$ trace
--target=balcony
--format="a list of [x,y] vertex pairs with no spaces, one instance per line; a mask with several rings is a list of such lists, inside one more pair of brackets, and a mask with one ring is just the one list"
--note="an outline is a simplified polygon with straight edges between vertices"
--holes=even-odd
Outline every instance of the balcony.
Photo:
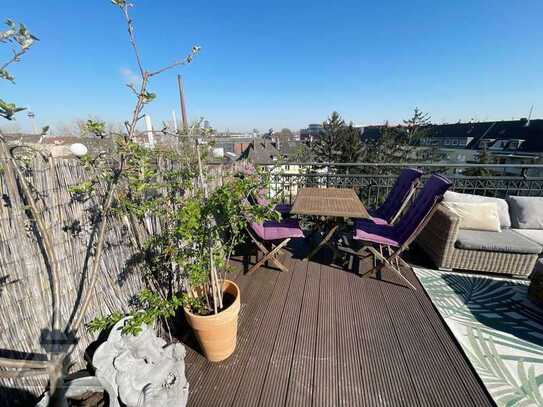
[[[397,276],[389,271],[373,272],[371,260],[353,261],[341,265],[333,261],[331,252],[324,251],[310,262],[302,260],[309,250],[308,241],[290,245],[282,260],[290,271],[263,268],[250,275],[242,273],[257,259],[240,259],[235,263],[239,270],[235,277],[244,292],[237,351],[230,359],[218,365],[207,363],[193,344],[187,359],[187,373],[191,388],[190,405],[271,406],[378,406],[395,405],[457,406],[515,405],[518,401],[537,406],[538,384],[531,386],[528,382],[539,383],[543,363],[540,330],[543,326],[543,310],[526,299],[528,282],[497,278],[485,273],[458,272],[444,273],[448,292],[432,287],[431,277],[422,284],[420,270],[440,273],[424,251],[415,244],[404,257],[411,267],[403,267],[402,272],[417,290],[408,289]],[[367,206],[375,206],[386,196],[395,181],[401,165],[342,165],[290,164],[288,168],[269,167],[271,179],[270,196],[283,203],[292,203],[299,189],[306,186],[354,188]],[[543,196],[542,166],[531,165],[513,166],[442,165],[420,165],[427,173],[444,172],[453,182],[455,191],[503,198],[508,195]],[[487,336],[497,335],[491,345],[501,349],[483,349],[475,358],[451,323],[446,302],[458,300],[450,291],[466,302],[453,304],[473,328],[476,337],[468,337],[479,346]],[[523,313],[530,315],[527,327],[516,321],[524,318]],[[515,346],[523,355],[513,352],[500,359]],[[515,366],[516,372],[508,378],[510,366]],[[486,171],[489,175],[471,175],[477,171]],[[195,344],[188,336],[185,343]]]

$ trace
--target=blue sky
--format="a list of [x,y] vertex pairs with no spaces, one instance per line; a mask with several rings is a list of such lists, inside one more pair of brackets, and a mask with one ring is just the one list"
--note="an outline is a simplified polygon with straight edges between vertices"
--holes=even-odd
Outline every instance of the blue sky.
[[[290,127],[296,130],[311,122],[322,122],[332,110],[337,110],[348,120],[363,124],[402,121],[416,105],[431,114],[434,121],[511,119],[527,115],[531,105],[535,105],[534,116],[543,117],[543,1],[466,0],[444,1],[427,0],[395,1],[282,1],[259,2],[246,0],[214,1],[136,0],[133,15],[144,64],[151,70],[186,54],[193,44],[202,45],[202,54],[188,67],[170,72],[154,80],[150,87],[159,97],[148,109],[154,121],[169,119],[172,109],[178,109],[175,75],[179,72],[184,76],[190,119],[205,116],[218,129],[242,130]],[[135,68],[121,13],[107,0],[26,0],[2,0],[2,17],[24,22],[40,41],[22,63],[12,69],[17,79],[17,86],[0,83],[0,97],[30,106],[36,113],[40,123],[55,125],[91,115],[109,121],[124,121],[129,115],[133,98],[123,84]],[[28,126],[25,116],[18,116],[21,127]]]

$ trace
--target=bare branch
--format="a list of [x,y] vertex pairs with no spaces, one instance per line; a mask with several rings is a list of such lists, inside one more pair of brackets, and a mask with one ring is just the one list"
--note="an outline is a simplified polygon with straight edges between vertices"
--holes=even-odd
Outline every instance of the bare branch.
[[201,51],[201,47],[195,44],[192,48],[191,52],[183,59],[175,62],[171,64],[149,74],[150,77],[158,75],[166,71],[174,68],[179,66],[186,65],[190,64],[195,56]]
[[[94,260],[89,277],[89,282],[85,296],[78,311],[73,323],[66,325],[65,332],[77,332],[82,322],[83,318],[90,303],[98,275],[98,270],[103,249],[105,237],[105,232],[107,224],[107,220],[112,204],[118,178],[122,172],[122,168],[120,168],[114,180],[110,183],[101,216],[98,237],[96,252]],[[121,163],[121,166],[124,165],[124,159]]]
[[139,71],[142,78],[143,79],[146,73],[146,72],[143,66],[139,50],[137,46],[134,30],[133,22],[129,14],[129,9],[132,5],[128,2],[125,2],[121,8],[127,24],[127,28],[129,36],[129,40],[135,54],[136,59]]
[[24,146],[18,146],[10,149],[10,159],[13,168],[19,180],[22,189],[30,209],[32,216],[42,240],[46,256],[46,262],[48,266],[50,277],[53,302],[52,325],[52,331],[55,332],[59,330],[61,304],[60,287],[60,282],[59,278],[60,272],[57,258],[51,236],[41,215],[37,203],[32,194],[32,189],[18,165],[17,158],[14,153],[17,148],[26,147]]
[[0,70],[4,70],[6,68],[11,64],[19,61],[21,56],[25,54],[27,52],[28,48],[24,48],[17,52],[14,50],[13,49],[14,54],[12,58],[5,63],[0,67]]

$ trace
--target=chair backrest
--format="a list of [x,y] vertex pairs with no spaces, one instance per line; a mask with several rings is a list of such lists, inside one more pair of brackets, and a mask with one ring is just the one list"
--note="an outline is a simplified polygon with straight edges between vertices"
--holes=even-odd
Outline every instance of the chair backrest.
[[384,203],[374,211],[375,216],[385,220],[390,223],[395,219],[410,198],[416,187],[423,173],[420,170],[412,168],[406,168],[401,171]]
[[401,218],[399,222],[394,226],[396,231],[396,236],[398,240],[402,245],[410,243],[416,236],[424,226],[435,207],[442,199],[445,192],[449,189],[452,184],[448,179],[440,175],[433,174],[426,182],[411,205]]

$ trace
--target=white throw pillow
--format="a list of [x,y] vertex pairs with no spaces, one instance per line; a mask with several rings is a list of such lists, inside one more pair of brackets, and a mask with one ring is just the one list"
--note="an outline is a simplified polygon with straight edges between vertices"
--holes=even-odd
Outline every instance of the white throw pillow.
[[489,197],[471,194],[453,192],[448,190],[444,195],[444,202],[465,202],[469,203],[486,202],[493,202],[497,203],[501,229],[502,228],[511,228],[511,220],[509,212],[509,206],[506,200],[501,198]]
[[480,230],[485,231],[501,232],[500,222],[498,214],[498,207],[495,202],[477,203],[455,202],[444,202],[444,205],[459,216],[460,220],[460,229]]

